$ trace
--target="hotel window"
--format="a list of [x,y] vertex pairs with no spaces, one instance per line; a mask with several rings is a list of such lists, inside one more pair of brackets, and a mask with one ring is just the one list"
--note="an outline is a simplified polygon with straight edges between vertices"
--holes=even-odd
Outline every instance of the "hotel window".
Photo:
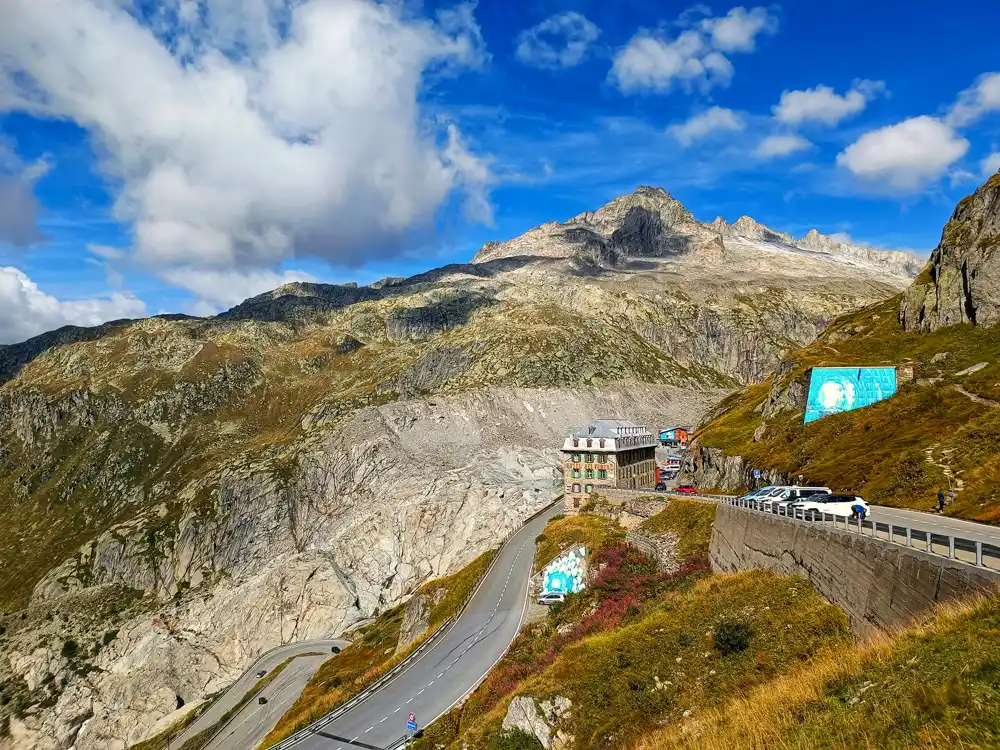
[[573,478],[580,478],[581,473],[579,469],[575,469],[572,473]]
[[599,446],[601,449],[605,448],[605,438],[604,440],[603,438],[599,440]]
[[574,484],[573,487],[573,493],[579,493],[581,488],[579,484]]
[[594,471],[591,469],[587,469],[585,473],[585,478],[589,479],[593,479],[594,477]]
[[598,478],[603,480],[608,478],[607,477],[607,471],[602,469],[598,471]]
[[587,494],[592,493],[594,490],[594,485],[592,484],[587,484],[585,490]]
[[592,441],[589,437],[586,442],[586,447],[590,448],[591,446],[592,448]]
[[579,440],[575,438],[573,440],[573,446],[574,448],[579,447]]
[[573,454],[572,458],[573,462],[578,463],[581,461],[580,454]]

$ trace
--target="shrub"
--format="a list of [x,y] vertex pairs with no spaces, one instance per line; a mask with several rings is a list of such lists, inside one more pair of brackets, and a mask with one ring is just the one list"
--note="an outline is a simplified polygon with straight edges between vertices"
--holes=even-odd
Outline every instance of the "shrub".
[[102,640],[103,645],[107,645],[116,638],[118,634],[118,630],[110,630],[105,633]]
[[78,645],[76,641],[72,639],[68,639],[64,641],[61,651],[61,655],[65,658],[70,659],[76,656],[78,649]]
[[752,627],[747,623],[729,620],[725,620],[716,627],[714,634],[714,639],[716,647],[723,656],[744,651],[748,648],[753,632]]
[[515,729],[511,731],[495,734],[492,738],[490,745],[490,750],[538,750],[543,747],[539,741],[533,734],[529,734],[519,729]]

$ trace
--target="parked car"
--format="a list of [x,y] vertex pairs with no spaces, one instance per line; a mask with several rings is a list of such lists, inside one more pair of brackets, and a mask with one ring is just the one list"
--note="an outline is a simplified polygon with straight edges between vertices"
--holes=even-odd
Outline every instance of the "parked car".
[[770,501],[780,495],[788,488],[785,486],[773,486],[764,488],[756,495],[752,498],[757,508],[764,509],[770,509]]
[[544,592],[537,598],[537,603],[541,605],[551,605],[551,604],[564,602],[566,599],[565,593],[559,592]]
[[810,487],[790,486],[778,488],[779,491],[771,492],[765,502],[761,504],[763,508],[777,513],[779,505],[791,503],[810,497],[819,495],[830,494],[831,490],[827,487],[815,486]]
[[865,518],[869,516],[870,512],[869,504],[860,496],[844,494],[824,494],[794,502],[790,507],[796,512],[801,511],[805,517],[814,520],[819,518],[824,514],[834,515],[838,517]]
[[331,647],[331,652],[334,654],[338,654],[342,651],[340,647],[335,645]]
[[766,495],[777,487],[771,486],[766,486],[749,492],[743,495],[739,496],[738,500],[747,501],[751,501]]
[[264,677],[266,673],[266,670],[261,670],[257,672],[257,677],[260,678]]
[[263,696],[259,696],[258,699],[258,704],[263,705],[267,703],[267,698]]
[[655,491],[660,492],[665,492],[667,488],[666,489],[666,484],[663,482],[657,482],[655,486]]
[[691,485],[680,485],[673,491],[679,494],[689,494],[693,495],[698,493],[697,488]]

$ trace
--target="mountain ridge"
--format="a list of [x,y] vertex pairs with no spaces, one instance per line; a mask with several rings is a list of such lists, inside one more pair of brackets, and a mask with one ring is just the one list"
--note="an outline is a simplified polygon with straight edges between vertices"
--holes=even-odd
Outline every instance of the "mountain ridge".
[[647,234],[647,246],[642,254],[654,256],[680,252],[719,236],[724,240],[764,242],[824,254],[835,260],[867,263],[906,277],[916,277],[924,263],[913,254],[903,250],[892,250],[842,242],[815,229],[798,238],[789,233],[775,230],[744,214],[731,224],[720,216],[711,222],[698,222],[691,211],[662,187],[639,186],[633,193],[615,198],[597,210],[580,213],[563,222],[547,222],[507,241],[491,241],[484,244],[472,259],[472,264],[525,255],[552,257],[578,257],[610,263],[621,262],[616,252],[621,234]]

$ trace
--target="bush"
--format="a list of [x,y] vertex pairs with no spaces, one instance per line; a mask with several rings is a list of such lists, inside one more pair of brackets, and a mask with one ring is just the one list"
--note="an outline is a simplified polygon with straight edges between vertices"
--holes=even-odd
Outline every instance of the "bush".
[[118,634],[118,630],[110,630],[105,633],[102,640],[103,645],[107,645],[116,638]]
[[511,731],[495,734],[492,739],[490,750],[538,750],[543,747],[539,741],[533,734],[529,734],[519,729],[515,729]]
[[77,655],[78,649],[78,645],[76,641],[68,638],[64,643],[61,650],[61,655],[65,658],[70,659]]
[[714,639],[716,647],[723,656],[744,651],[748,648],[753,632],[752,627],[747,623],[729,620],[725,620],[716,627],[714,634]]

